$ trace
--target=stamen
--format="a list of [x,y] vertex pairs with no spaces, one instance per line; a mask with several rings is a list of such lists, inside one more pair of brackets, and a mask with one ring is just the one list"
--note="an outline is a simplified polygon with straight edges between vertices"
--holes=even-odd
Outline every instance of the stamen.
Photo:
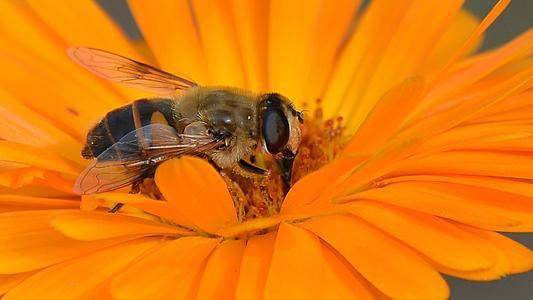
[[[221,175],[225,181],[233,199],[238,221],[243,222],[250,219],[272,216],[280,211],[285,195],[283,189],[283,181],[278,166],[272,157],[262,155],[258,152],[255,156],[249,159],[257,166],[270,170],[270,176],[266,178],[259,176],[251,178],[234,173],[221,171]],[[346,143],[345,128],[342,117],[325,119],[319,101],[317,101],[316,109],[311,113],[305,115],[305,121],[302,128],[302,139],[297,157],[294,161],[292,179],[294,184],[307,174],[317,170],[332,160],[339,154]],[[150,196],[151,198],[165,200],[152,179],[148,179],[141,185],[141,193]]]
[[[324,120],[323,114],[319,100],[315,110],[310,114],[305,116],[305,121],[302,130],[302,141],[293,166],[293,184],[307,174],[317,170],[335,158],[340,152],[346,140],[342,117]],[[228,184],[234,198],[235,206],[240,211],[242,207],[243,214],[239,221],[262,217],[267,217],[278,213],[282,205],[284,197],[282,178],[275,161],[267,157],[258,155],[255,163],[270,170],[271,176],[267,179],[255,179],[245,178],[228,175],[233,183]]]

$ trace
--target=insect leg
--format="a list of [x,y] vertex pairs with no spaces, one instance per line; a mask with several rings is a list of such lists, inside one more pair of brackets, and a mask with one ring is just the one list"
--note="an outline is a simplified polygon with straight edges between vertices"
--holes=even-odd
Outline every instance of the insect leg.
[[269,171],[254,165],[246,161],[241,159],[238,163],[239,167],[246,173],[250,173],[256,175],[263,176],[267,176],[269,175]]
[[[139,180],[138,180],[132,183],[132,187],[129,193],[132,194],[136,194],[140,192],[140,187],[143,181],[143,179]],[[117,203],[107,212],[111,213],[115,213],[119,211],[124,205],[124,203]]]
[[107,212],[111,213],[115,213],[119,211],[124,205],[123,203],[117,203]]

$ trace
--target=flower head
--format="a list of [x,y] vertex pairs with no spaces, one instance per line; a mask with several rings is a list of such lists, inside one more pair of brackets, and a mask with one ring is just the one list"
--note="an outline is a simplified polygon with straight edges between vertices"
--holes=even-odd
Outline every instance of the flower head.
[[[16,1],[0,1],[0,66],[4,71],[0,77],[0,158],[2,165],[0,176],[0,291],[7,299],[68,298],[166,299],[171,298],[378,298],[382,297],[430,299],[450,296],[443,274],[474,280],[491,280],[532,269],[533,261],[530,250],[496,232],[530,232],[533,227],[532,93],[531,30],[493,51],[473,55],[483,33],[510,1],[500,1],[481,23],[460,7],[463,1],[372,1],[366,9],[358,12],[358,1],[246,1],[128,1],[146,42],[131,42],[91,0],[68,1],[58,6],[49,1]],[[295,183],[285,197],[277,175],[265,187],[220,174],[205,160],[188,156],[166,161],[158,167],[153,180],[139,195],[120,191],[79,197],[72,192],[74,180],[87,163],[79,154],[87,129],[109,110],[147,95],[100,80],[72,63],[63,51],[70,45],[86,45],[112,51],[196,80],[203,85],[235,86],[257,92],[274,91],[284,94],[307,111],[302,144],[294,169]],[[106,212],[117,203],[126,204],[117,214]]]

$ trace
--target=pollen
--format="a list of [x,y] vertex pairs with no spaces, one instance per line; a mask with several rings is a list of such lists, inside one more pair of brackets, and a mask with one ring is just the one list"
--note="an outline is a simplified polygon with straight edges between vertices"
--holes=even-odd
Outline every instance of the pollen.
[[[317,170],[335,158],[340,152],[347,139],[345,135],[345,128],[342,117],[325,119],[319,100],[315,109],[310,113],[305,115],[305,121],[302,127],[302,139],[297,157],[294,162],[292,173],[292,185],[307,174]],[[226,174],[225,179],[234,201],[239,221],[243,221],[255,218],[272,216],[278,213],[285,197],[281,175],[275,161],[265,156],[259,154],[254,157],[254,163],[270,170],[270,176],[266,178],[244,178],[231,174]]]
[[295,161],[293,169],[293,183],[296,182],[307,174],[317,170],[335,158],[341,151],[348,139],[342,117],[340,116],[326,119],[324,118],[320,100],[317,100],[317,104],[312,114],[306,117],[302,132],[303,138],[299,149],[299,153]]
[[[221,170],[220,174],[224,180],[232,198],[238,220],[242,222],[256,218],[273,216],[279,213],[285,197],[284,186],[280,171],[274,159],[257,151],[255,155],[250,158],[251,162],[270,171],[270,175],[266,177],[244,177],[237,173]],[[292,186],[308,174],[319,169],[337,157],[341,152],[348,139],[342,117],[325,118],[322,110],[320,101],[316,102],[315,109],[305,115],[305,121],[302,127],[302,140],[292,170]],[[140,187],[140,193],[153,199],[165,201],[154,180],[147,178]]]

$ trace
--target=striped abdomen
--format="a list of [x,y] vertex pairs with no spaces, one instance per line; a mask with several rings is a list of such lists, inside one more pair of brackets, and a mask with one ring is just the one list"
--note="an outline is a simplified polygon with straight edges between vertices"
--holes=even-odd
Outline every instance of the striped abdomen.
[[87,159],[97,157],[103,152],[127,134],[141,127],[154,123],[165,123],[175,127],[176,122],[175,107],[175,101],[171,99],[141,99],[122,107],[116,109],[106,114],[106,116],[89,131],[85,146],[82,151],[82,156]]

